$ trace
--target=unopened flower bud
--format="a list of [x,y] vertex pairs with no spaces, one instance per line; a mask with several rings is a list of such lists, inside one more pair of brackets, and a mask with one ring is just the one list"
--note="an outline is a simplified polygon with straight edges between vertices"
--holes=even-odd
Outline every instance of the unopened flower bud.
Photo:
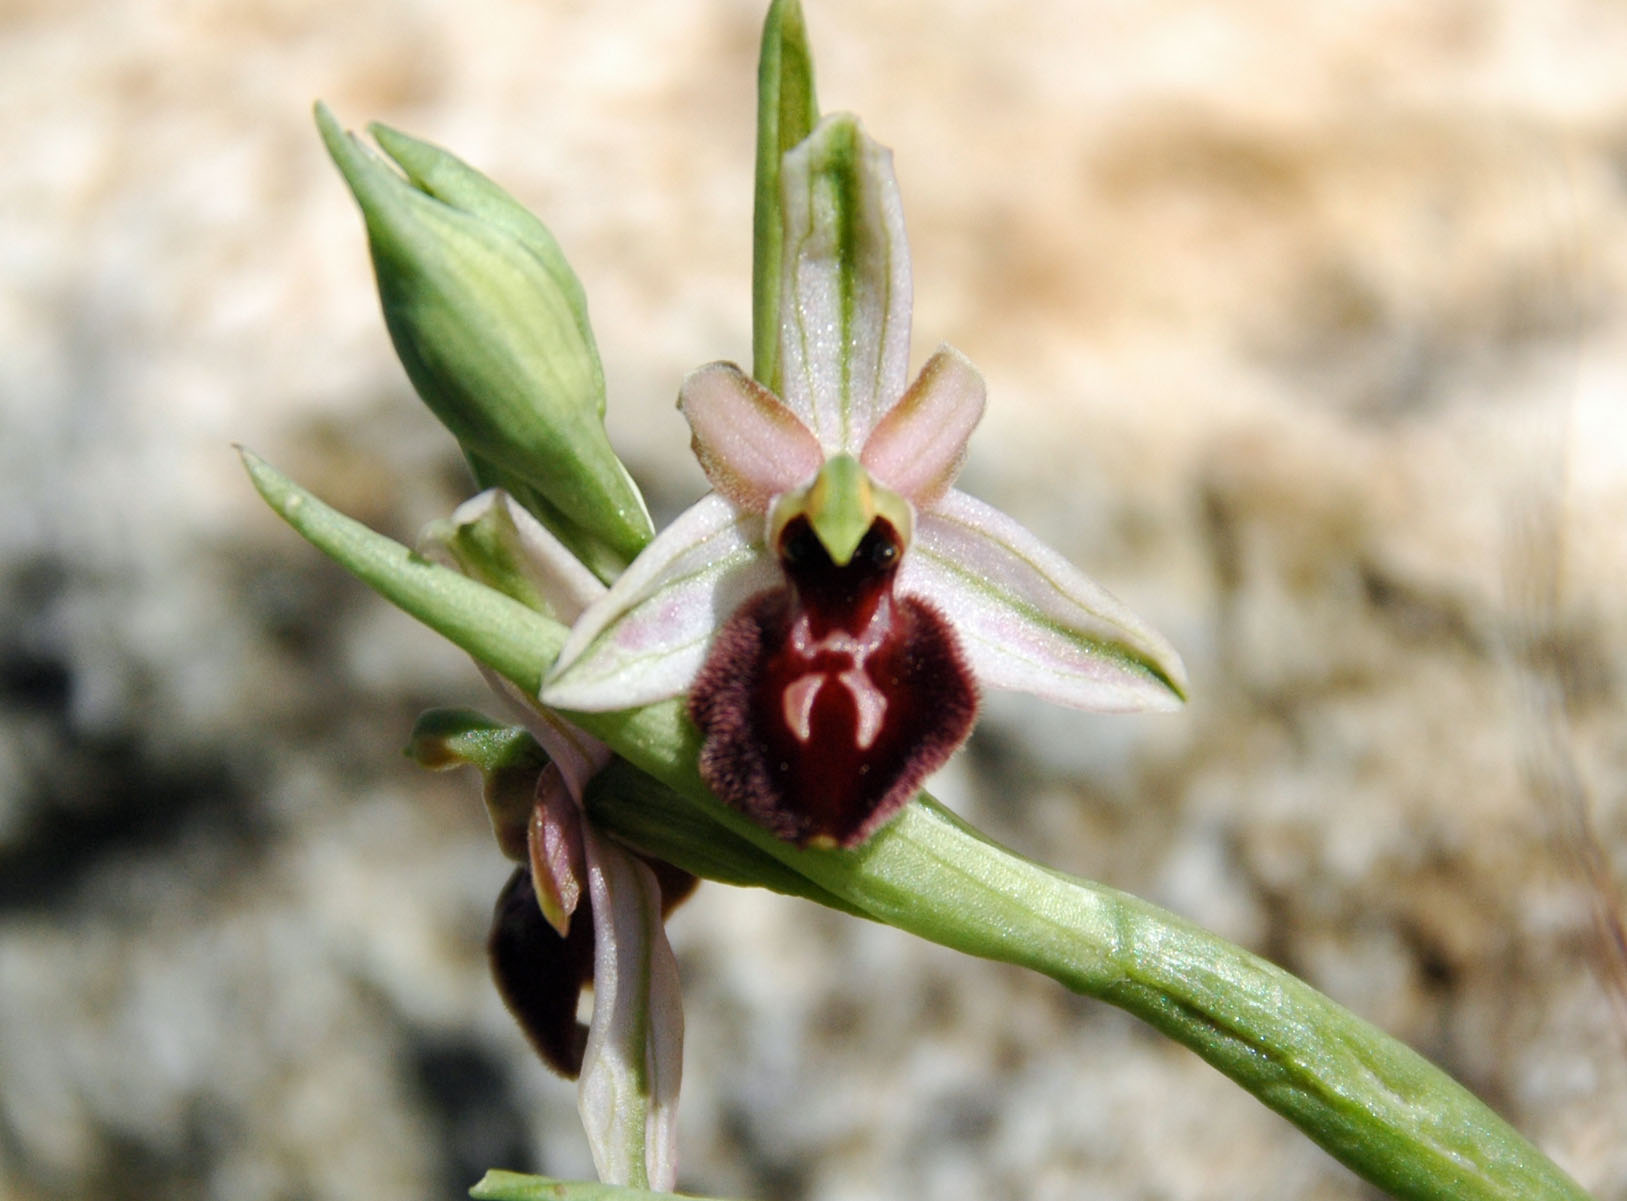
[[605,384],[580,285],[545,226],[493,183],[441,149],[378,126],[372,131],[399,173],[341,129],[327,108],[318,106],[317,121],[325,143],[363,211],[385,320],[398,354],[418,394],[458,440],[481,486],[504,486],[602,578],[613,577],[650,538],[652,530],[641,496],[609,444],[603,425]]

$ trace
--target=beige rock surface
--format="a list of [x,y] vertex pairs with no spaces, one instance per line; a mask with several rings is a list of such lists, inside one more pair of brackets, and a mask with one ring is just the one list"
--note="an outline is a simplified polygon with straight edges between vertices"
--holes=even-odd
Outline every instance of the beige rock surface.
[[[896,153],[916,262],[918,359],[947,339],[979,363],[992,395],[965,484],[1037,528],[1167,633],[1188,656],[1195,701],[1179,717],[1105,719],[999,697],[938,791],[1019,850],[1162,902],[1275,959],[1435,1059],[1511,1119],[1602,1200],[1627,1197],[1627,966],[1600,934],[1627,868],[1627,84],[1627,9],[1593,0],[1330,4],[808,3],[825,107],[854,109]],[[686,3],[13,0],[0,16],[0,796],[0,1197],[455,1197],[485,1165],[586,1174],[571,1092],[531,1060],[483,977],[483,925],[503,875],[468,779],[420,776],[396,753],[418,708],[484,700],[465,661],[310,553],[257,504],[229,448],[247,442],[343,508],[404,538],[465,491],[449,441],[411,399],[378,320],[358,219],[309,126],[317,95],[355,126],[377,118],[453,147],[544,215],[586,284],[610,382],[611,434],[664,518],[702,490],[672,398],[685,370],[749,351],[749,185],[757,0]],[[1205,1064],[1113,1011],[1031,978],[779,898],[708,887],[673,922],[689,1017],[683,1186],[750,1198],[1359,1198],[1372,1192]]]

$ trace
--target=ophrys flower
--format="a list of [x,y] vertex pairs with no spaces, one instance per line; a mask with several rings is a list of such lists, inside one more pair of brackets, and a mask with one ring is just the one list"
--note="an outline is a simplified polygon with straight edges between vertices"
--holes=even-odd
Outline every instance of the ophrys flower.
[[704,735],[701,773],[718,796],[788,840],[856,846],[895,813],[971,731],[979,686],[1021,689],[1073,707],[1103,712],[1174,707],[1185,693],[1184,669],[1168,643],[1014,520],[951,487],[985,403],[984,382],[964,356],[944,346],[910,383],[907,374],[911,283],[901,210],[890,154],[864,135],[853,118],[839,114],[823,121],[782,163],[783,263],[778,395],[725,362],[703,367],[684,380],[678,403],[692,429],[694,450],[714,490],[663,530],[575,627],[541,695],[554,708],[583,711],[629,708],[688,691],[691,714]]

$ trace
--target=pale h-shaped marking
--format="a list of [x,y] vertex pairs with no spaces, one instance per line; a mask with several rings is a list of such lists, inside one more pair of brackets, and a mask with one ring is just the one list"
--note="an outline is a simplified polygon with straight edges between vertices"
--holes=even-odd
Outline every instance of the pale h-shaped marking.
[[858,714],[857,749],[870,750],[879,734],[886,716],[887,700],[868,673],[867,659],[882,646],[891,630],[891,599],[884,597],[858,637],[839,628],[818,639],[813,638],[809,617],[799,613],[792,625],[791,648],[810,668],[784,689],[782,701],[784,721],[798,741],[807,744],[812,737],[811,722],[812,708],[821,689],[831,676],[849,691]]

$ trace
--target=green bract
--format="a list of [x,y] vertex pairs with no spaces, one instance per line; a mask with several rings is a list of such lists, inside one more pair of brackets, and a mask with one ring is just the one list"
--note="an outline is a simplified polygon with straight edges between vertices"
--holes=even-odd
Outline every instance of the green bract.
[[340,127],[325,106],[315,112],[323,140],[362,208],[386,323],[399,356],[418,394],[457,438],[481,486],[501,486],[514,495],[602,579],[613,579],[653,533],[642,499],[608,442],[603,425],[604,382],[581,287],[546,227],[503,191],[449,153],[391,130],[373,127],[380,145],[402,171],[393,170]]

